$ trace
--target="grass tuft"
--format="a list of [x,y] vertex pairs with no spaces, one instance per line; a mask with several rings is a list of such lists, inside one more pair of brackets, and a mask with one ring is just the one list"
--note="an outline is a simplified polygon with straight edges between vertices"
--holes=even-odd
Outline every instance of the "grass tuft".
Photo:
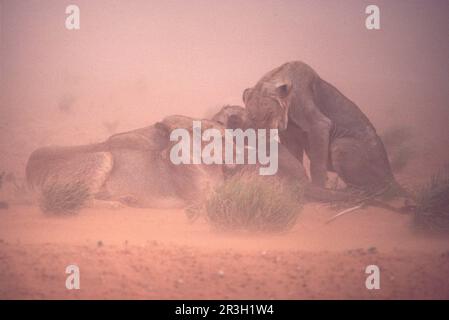
[[302,208],[302,187],[298,185],[293,185],[282,182],[278,179],[273,177],[266,177],[255,175],[237,175],[228,179],[219,187],[215,191],[206,202],[205,209],[209,223],[218,229],[229,231],[272,232],[278,232],[287,230],[293,226]]
[[449,171],[445,170],[444,169],[431,177],[430,181],[422,187],[416,192],[416,206],[414,218],[414,224],[418,229],[442,232],[447,233],[449,232]]

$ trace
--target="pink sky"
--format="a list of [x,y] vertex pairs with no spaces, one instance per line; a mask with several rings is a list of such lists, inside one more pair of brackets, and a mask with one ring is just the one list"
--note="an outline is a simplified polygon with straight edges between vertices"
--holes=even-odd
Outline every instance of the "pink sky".
[[[1,56],[0,149],[8,146],[12,137],[18,138],[17,127],[44,128],[42,132],[36,129],[37,139],[33,146],[42,143],[67,143],[69,137],[62,138],[66,128],[85,132],[69,140],[75,144],[101,139],[108,134],[101,127],[104,121],[120,120],[119,130],[127,130],[150,124],[164,116],[176,113],[202,117],[207,111],[225,104],[241,104],[242,91],[256,82],[267,71],[289,60],[301,60],[311,65],[326,80],[332,83],[361,107],[379,129],[399,122],[417,128],[446,128],[449,120],[449,40],[449,1],[316,1],[277,1],[273,0],[205,1],[53,0],[1,0]],[[81,28],[78,32],[65,30],[65,6],[76,3],[81,9]],[[381,31],[370,31],[365,28],[365,6],[374,3],[381,8]],[[59,112],[58,103],[65,97],[72,97],[75,102],[69,115]]]

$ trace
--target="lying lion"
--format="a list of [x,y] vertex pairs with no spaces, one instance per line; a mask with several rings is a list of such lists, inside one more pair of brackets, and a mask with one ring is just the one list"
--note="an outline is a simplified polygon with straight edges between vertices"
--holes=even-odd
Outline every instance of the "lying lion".
[[[140,207],[181,207],[200,202],[228,176],[244,171],[257,174],[257,165],[219,165],[215,164],[175,165],[170,160],[169,155],[174,142],[170,141],[170,131],[179,128],[191,129],[193,118],[175,115],[166,117],[161,121],[147,127],[113,135],[104,142],[86,145],[62,147],[58,146],[40,148],[32,153],[27,163],[26,174],[28,185],[38,192],[42,210],[48,212],[75,212],[85,206],[103,205],[114,207],[126,205]],[[279,144],[279,170],[275,177],[304,185],[309,198],[328,201],[348,198],[345,194],[312,186],[301,163],[283,146]],[[207,128],[214,128],[222,131],[226,128],[249,128],[250,124],[243,108],[236,106],[224,108],[210,120],[202,120],[202,127]]]

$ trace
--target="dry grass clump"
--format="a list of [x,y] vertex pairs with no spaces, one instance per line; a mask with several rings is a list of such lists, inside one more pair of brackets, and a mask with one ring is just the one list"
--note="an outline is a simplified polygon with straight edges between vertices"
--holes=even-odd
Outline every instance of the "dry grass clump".
[[445,170],[439,172],[431,177],[430,181],[422,187],[416,192],[416,206],[414,220],[415,225],[418,229],[422,229],[441,232],[449,233],[449,171]]
[[57,183],[44,186],[40,198],[40,207],[43,212],[48,213],[62,215],[75,214],[84,206],[86,201],[90,198],[89,188],[80,182],[72,182],[74,183],[64,184]]
[[266,177],[255,175],[237,175],[228,179],[219,187],[215,191],[206,202],[205,208],[207,219],[214,227],[221,230],[234,231],[277,232],[287,230],[294,225],[296,219],[302,208],[302,190],[301,186],[288,184],[273,177]]

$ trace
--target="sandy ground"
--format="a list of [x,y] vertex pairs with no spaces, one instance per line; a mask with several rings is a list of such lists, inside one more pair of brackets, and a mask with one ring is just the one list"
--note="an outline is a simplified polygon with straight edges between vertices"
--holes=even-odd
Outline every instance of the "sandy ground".
[[[449,298],[449,238],[418,234],[411,226],[411,217],[377,208],[367,208],[347,215],[329,224],[324,222],[336,212],[322,205],[310,204],[305,207],[295,227],[290,232],[272,235],[225,234],[212,230],[203,219],[190,224],[182,210],[126,209],[85,209],[79,215],[70,217],[52,217],[43,215],[37,207],[20,205],[1,211],[0,238],[0,299],[75,299],[86,298],[113,299],[117,298],[162,299],[299,299],[307,298],[356,299]],[[81,289],[68,291],[65,287],[65,267],[74,263],[80,267]],[[381,290],[367,290],[365,268],[373,263],[381,269]]]

